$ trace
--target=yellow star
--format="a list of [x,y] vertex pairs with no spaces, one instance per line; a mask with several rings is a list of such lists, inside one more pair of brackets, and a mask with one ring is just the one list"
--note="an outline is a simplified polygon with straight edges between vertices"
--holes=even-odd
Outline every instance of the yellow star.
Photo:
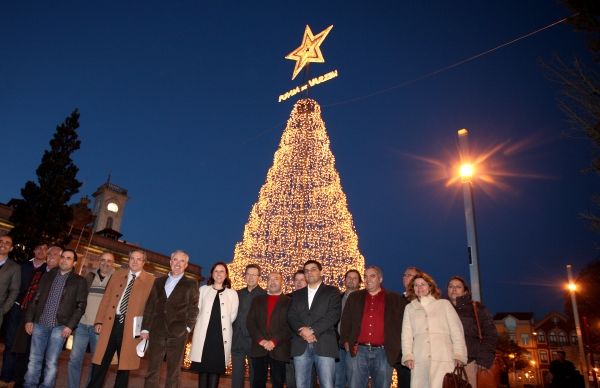
[[321,63],[325,61],[323,56],[319,47],[333,27],[332,25],[315,36],[313,35],[309,26],[307,24],[303,38],[302,45],[284,58],[288,59],[295,60],[296,64],[294,70],[292,80],[296,77],[301,70],[310,62],[317,62]]

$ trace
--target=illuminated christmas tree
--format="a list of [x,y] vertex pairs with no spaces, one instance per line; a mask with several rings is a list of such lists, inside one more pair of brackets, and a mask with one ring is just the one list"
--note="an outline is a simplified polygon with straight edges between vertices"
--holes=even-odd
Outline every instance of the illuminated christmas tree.
[[236,244],[233,262],[229,266],[234,289],[239,289],[245,285],[242,276],[246,266],[251,263],[259,264],[263,270],[261,283],[264,287],[269,271],[280,271],[284,277],[284,292],[291,292],[293,274],[310,258],[322,263],[325,283],[340,286],[347,270],[356,269],[362,273],[364,269],[364,258],[358,250],[358,240],[339,177],[334,165],[335,159],[330,149],[330,143],[321,114],[321,109],[317,102],[307,98],[299,101],[295,104],[275,155],[273,165],[268,171],[266,181],[259,193],[258,202],[254,204],[244,231],[243,241]]

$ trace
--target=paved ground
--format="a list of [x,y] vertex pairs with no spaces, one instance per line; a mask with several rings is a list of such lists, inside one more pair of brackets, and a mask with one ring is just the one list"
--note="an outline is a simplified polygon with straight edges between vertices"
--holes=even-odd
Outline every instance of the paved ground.
[[[59,360],[59,368],[55,388],[68,388],[68,365],[70,350],[63,350]],[[129,388],[140,388],[144,386],[144,378],[147,368],[147,360],[142,358],[140,368],[130,372]],[[180,388],[194,388],[198,387],[198,381],[197,374],[181,371]],[[111,365],[104,387],[113,387],[117,369],[117,365]],[[219,384],[219,388],[231,388],[231,379],[227,376],[222,376]],[[89,370],[90,364],[90,358],[89,353],[85,357],[83,364],[82,376],[86,376]],[[166,362],[163,363],[160,380],[160,386],[163,387],[165,383],[166,369]],[[4,349],[4,344],[0,342],[0,354]],[[82,382],[80,386],[83,388],[86,380],[82,377]],[[246,380],[246,387],[249,387],[249,382]],[[268,383],[266,388],[270,388],[270,383]]]

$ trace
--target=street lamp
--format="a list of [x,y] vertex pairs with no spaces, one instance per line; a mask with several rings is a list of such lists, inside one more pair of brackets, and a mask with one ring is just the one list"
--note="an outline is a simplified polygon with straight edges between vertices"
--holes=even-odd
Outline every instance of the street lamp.
[[471,288],[471,295],[473,300],[482,302],[481,288],[480,283],[480,274],[478,256],[478,249],[475,216],[474,199],[472,181],[473,168],[470,162],[467,137],[468,139],[468,134],[466,129],[462,129],[458,131],[460,157],[461,159],[461,166],[460,171],[462,179],[465,214],[467,235]]
[[578,312],[578,307],[576,301],[575,293],[576,289],[576,285],[573,280],[572,271],[571,265],[567,265],[567,271],[568,275],[569,283],[568,287],[570,291],[576,329],[578,339],[580,362],[582,369],[582,373],[584,377],[585,388],[590,388],[589,383],[589,377],[588,368],[584,351],[583,344],[582,334],[580,324]]

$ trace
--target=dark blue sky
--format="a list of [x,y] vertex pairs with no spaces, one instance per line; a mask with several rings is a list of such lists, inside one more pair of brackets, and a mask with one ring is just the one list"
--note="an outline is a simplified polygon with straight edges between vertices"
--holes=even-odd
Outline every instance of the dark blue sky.
[[551,59],[553,51],[568,60],[576,53],[588,57],[582,36],[561,24],[466,63],[387,92],[349,102],[435,72],[558,21],[568,15],[562,4],[542,0],[495,2],[455,1],[208,2],[110,1],[4,1],[0,3],[0,122],[4,167],[0,202],[16,197],[27,179],[35,179],[35,171],[55,129],[75,108],[80,108],[82,148],[73,157],[80,169],[79,180],[89,179],[84,194],[91,195],[112,170],[112,182],[130,190],[121,231],[124,239],[166,254],[177,248],[189,251],[193,262],[202,265],[205,273],[215,260],[230,261],[270,165],[295,99],[277,104],[277,96],[302,83],[291,79],[294,62],[283,58],[300,45],[306,23],[316,34],[333,23],[334,27],[321,47],[326,63],[311,65],[312,77],[337,69],[339,77],[312,89],[311,96],[321,104],[336,163],[367,264],[384,269],[384,286],[401,292],[401,274],[407,265],[416,265],[432,275],[442,287],[453,274],[468,276],[465,222],[460,184],[446,186],[457,160],[457,129],[468,128],[472,153],[479,154],[502,145],[479,169],[494,174],[495,184],[474,181],[484,302],[494,311],[535,311],[540,317],[552,309],[563,311],[562,288],[569,262],[576,271],[597,256],[598,236],[587,229],[577,214],[591,209],[589,198],[598,187],[598,177],[579,173],[591,160],[589,142],[561,136],[569,128],[557,106],[557,86],[544,78],[537,58]]

